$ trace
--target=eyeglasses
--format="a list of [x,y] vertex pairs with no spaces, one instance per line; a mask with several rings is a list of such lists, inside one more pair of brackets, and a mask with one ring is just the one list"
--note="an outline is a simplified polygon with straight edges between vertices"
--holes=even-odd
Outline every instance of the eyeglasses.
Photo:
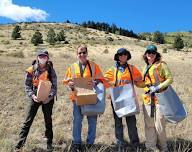
[[85,51],[84,52],[80,52],[78,53],[79,55],[83,54],[84,55],[88,53]]
[[151,50],[147,50],[147,52],[145,53],[150,54],[156,54],[156,51]]
[[125,52],[120,53],[118,54],[119,56],[126,55],[128,54]]

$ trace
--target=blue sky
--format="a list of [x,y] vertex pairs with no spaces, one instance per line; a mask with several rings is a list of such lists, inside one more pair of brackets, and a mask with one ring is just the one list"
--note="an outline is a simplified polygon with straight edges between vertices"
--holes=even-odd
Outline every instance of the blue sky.
[[153,32],[158,30],[162,32],[168,32],[187,31],[192,30],[192,0],[151,0],[97,0],[93,1],[89,0],[0,0],[0,23],[12,23],[22,21],[34,21],[63,22],[67,20],[80,23],[84,21],[93,20],[93,21],[106,22],[110,24],[114,23],[118,26],[136,32]]

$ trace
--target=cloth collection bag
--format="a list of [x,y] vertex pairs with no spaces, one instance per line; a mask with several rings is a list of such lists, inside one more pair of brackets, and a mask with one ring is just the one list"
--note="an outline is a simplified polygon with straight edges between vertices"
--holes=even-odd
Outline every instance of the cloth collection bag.
[[178,96],[172,87],[173,86],[169,86],[166,90],[160,93],[155,93],[158,99],[160,107],[160,110],[164,116],[167,121],[173,123],[177,123],[181,121],[187,117],[187,112],[185,107],[183,103]]
[[96,92],[97,96],[97,100],[96,104],[86,105],[82,105],[81,108],[81,113],[84,115],[90,116],[93,115],[100,115],[104,113],[105,109],[105,101],[106,91],[105,87],[103,83],[98,83],[94,88],[94,89]]
[[119,118],[127,116],[129,116],[137,114],[140,112],[139,107],[138,100],[136,95],[135,90],[132,84],[132,83],[121,86],[119,86],[114,88],[110,88],[110,91],[112,102],[114,109],[115,112]]

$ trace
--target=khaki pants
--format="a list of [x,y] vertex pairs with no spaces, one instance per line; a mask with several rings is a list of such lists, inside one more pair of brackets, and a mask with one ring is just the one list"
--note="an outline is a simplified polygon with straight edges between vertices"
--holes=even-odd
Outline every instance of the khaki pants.
[[166,122],[164,117],[160,111],[158,103],[156,106],[156,110],[154,116],[154,118],[150,117],[151,107],[150,103],[149,105],[144,105],[143,108],[144,116],[145,128],[146,144],[146,148],[149,148],[154,150],[154,151],[158,150],[157,147],[158,146],[161,151],[166,151],[167,149],[167,145],[166,141],[167,141],[165,128],[165,124]]

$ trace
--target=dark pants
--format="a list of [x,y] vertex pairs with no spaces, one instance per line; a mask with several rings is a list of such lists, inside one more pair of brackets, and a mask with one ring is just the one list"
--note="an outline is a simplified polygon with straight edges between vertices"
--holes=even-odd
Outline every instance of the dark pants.
[[18,148],[23,147],[27,138],[27,136],[29,132],[30,128],[38,110],[39,106],[42,105],[42,110],[44,115],[45,127],[46,128],[45,132],[45,136],[46,136],[48,140],[47,139],[47,144],[51,144],[52,142],[53,137],[52,122],[52,111],[54,100],[51,100],[49,103],[45,104],[38,103],[31,100],[27,111],[27,116],[23,125],[21,129],[21,131],[19,135],[19,139],[18,143],[16,147]]
[[[139,139],[137,129],[136,122],[136,118],[134,114],[133,116],[129,116],[125,117],[127,126],[128,128],[128,133],[130,141],[130,142],[134,147],[139,146]],[[115,121],[115,136],[117,140],[117,144],[121,145],[125,144],[124,143],[123,129],[122,118],[119,118],[116,114],[112,105],[114,119]]]

